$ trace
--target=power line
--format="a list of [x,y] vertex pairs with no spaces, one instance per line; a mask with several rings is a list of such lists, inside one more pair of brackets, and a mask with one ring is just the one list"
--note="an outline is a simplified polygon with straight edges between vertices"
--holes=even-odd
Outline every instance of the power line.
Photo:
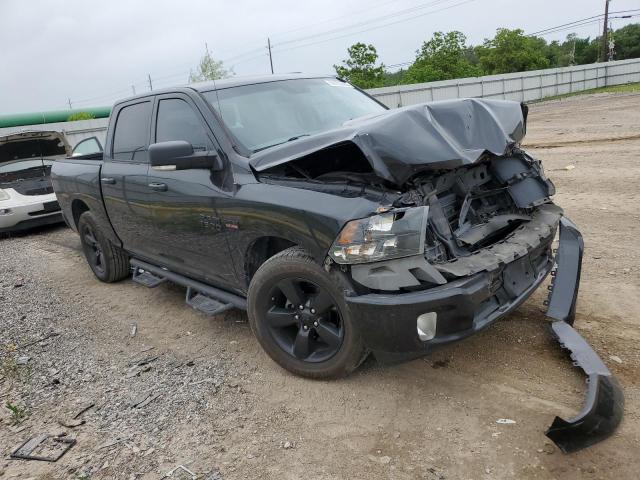
[[453,8],[476,1],[477,0],[466,0],[456,4],[443,8],[427,12],[404,19],[379,25],[353,32],[317,41],[311,42],[301,45],[278,49],[277,45],[273,47],[275,51],[282,52],[314,45],[359,34],[370,31],[405,22]]
[[386,20],[390,18],[398,17],[407,14],[444,3],[448,3],[456,0],[432,0],[432,1],[385,15],[384,15],[367,20],[340,27],[334,28],[326,31],[313,34],[290,40],[280,42],[276,45],[285,45],[295,43],[330,34],[363,26],[368,24]]
[[[546,32],[549,30],[553,30],[557,28],[566,26],[570,26],[576,23],[586,21],[584,20],[598,19],[595,21],[599,21],[605,14],[599,14],[592,16],[588,17],[552,27],[550,27],[534,32],[528,34],[528,36],[535,36]],[[625,13],[636,12],[640,11],[640,9],[632,9],[628,10],[624,10],[609,13],[612,15]]]

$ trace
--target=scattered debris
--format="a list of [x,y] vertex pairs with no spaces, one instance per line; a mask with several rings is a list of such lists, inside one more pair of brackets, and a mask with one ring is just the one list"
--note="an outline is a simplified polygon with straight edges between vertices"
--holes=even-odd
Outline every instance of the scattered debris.
[[10,457],[16,459],[34,460],[52,462],[56,462],[72,447],[76,444],[76,440],[72,438],[67,438],[65,434],[54,436],[47,434],[42,434],[28,440],[11,453]]
[[131,407],[134,408],[142,408],[147,405],[161,395],[159,394],[151,394],[151,392],[147,392],[140,395],[132,402]]
[[19,349],[23,349],[27,347],[31,346],[44,341],[50,338],[55,337],[59,335],[60,334],[56,332],[52,332],[39,339],[28,342],[24,344],[19,345],[17,348]]
[[610,355],[609,358],[613,361],[619,364],[622,364],[623,362],[623,360],[619,357],[615,355]]
[[[197,480],[197,475],[188,469],[183,465],[179,465],[168,472],[163,476],[161,480],[167,478],[188,478],[191,480]],[[175,473],[175,477],[174,476]]]
[[86,412],[91,408],[95,406],[95,402],[87,402],[83,404],[81,404],[81,405],[73,416],[72,418],[76,419]]
[[501,419],[497,419],[496,422],[498,424],[516,424],[516,421],[511,419],[505,418],[499,418]]
[[27,356],[19,356],[16,360],[16,364],[19,365],[24,365],[28,363],[31,357]]
[[126,439],[122,438],[117,438],[117,439],[105,442],[97,447],[96,450],[99,450],[111,447],[120,443],[124,441]]
[[568,171],[572,170],[576,168],[575,165],[568,165],[564,167],[564,170]]
[[287,441],[283,444],[283,448],[286,449],[290,449],[294,448],[293,442]]
[[57,423],[62,426],[68,428],[74,428],[82,425],[86,422],[85,421],[80,419],[75,419],[58,418]]
[[135,337],[137,332],[137,325],[138,324],[134,323],[132,324],[131,325],[131,330],[130,335],[131,337]]

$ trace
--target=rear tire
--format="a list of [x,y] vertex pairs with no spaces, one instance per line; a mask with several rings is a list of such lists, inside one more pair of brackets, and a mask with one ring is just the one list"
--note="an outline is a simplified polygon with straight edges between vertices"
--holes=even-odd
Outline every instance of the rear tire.
[[126,278],[130,273],[129,257],[121,248],[115,245],[106,238],[100,229],[92,213],[89,211],[82,213],[78,221],[78,229],[84,254],[91,269],[96,277],[103,282],[112,283]]
[[294,374],[310,378],[333,378],[345,376],[357,368],[367,356],[361,336],[352,321],[349,309],[344,299],[344,291],[349,287],[336,275],[329,274],[307,253],[299,247],[291,247],[270,258],[258,269],[251,282],[248,293],[248,315],[251,328],[266,353],[277,363]]

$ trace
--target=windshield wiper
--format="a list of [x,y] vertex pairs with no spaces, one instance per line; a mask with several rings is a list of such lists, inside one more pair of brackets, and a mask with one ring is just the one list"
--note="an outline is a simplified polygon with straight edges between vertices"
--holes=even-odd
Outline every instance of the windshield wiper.
[[312,134],[305,133],[303,134],[297,135],[290,138],[284,141],[273,144],[253,150],[253,154],[263,150],[287,143],[293,141],[294,141],[303,137],[309,136]]

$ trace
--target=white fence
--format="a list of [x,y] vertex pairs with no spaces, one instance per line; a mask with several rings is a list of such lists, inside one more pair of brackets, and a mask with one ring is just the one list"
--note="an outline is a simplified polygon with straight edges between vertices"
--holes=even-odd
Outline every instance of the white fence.
[[367,92],[389,107],[393,108],[437,100],[470,97],[477,97],[503,99],[525,102],[552,96],[607,86],[636,82],[640,82],[640,58],[634,59],[524,72],[406,85],[369,89]]

